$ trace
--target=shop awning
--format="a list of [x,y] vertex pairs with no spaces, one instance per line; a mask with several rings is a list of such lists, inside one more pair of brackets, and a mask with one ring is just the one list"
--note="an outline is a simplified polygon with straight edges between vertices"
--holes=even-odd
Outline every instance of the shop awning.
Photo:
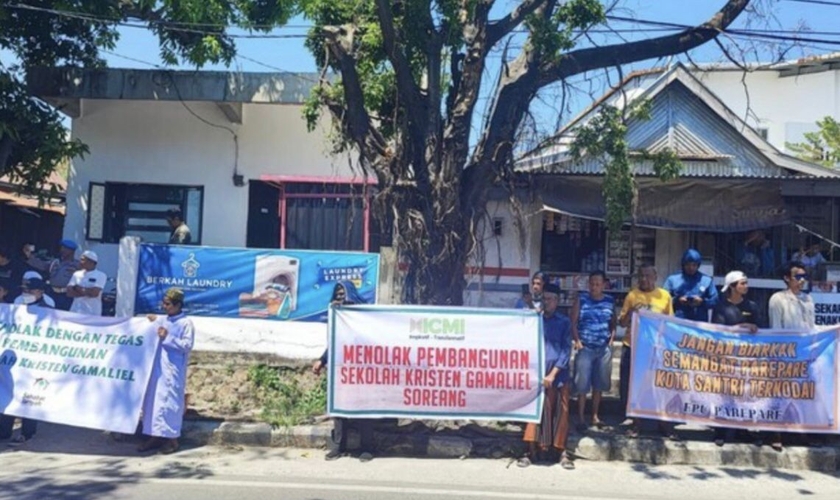
[[[791,223],[785,207],[778,180],[684,179],[663,183],[657,179],[643,178],[638,180],[640,188],[637,224],[641,226],[664,229],[719,232],[739,232]],[[605,219],[605,205],[602,193],[602,176],[541,178],[537,188],[545,210],[562,213],[578,217],[601,220]]]

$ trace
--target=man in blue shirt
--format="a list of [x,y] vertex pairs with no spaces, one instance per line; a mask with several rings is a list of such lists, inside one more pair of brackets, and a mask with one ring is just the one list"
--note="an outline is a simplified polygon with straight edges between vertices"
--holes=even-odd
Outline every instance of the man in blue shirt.
[[718,294],[711,277],[701,273],[699,269],[702,259],[698,250],[688,248],[682,259],[682,271],[668,277],[663,286],[672,296],[675,316],[694,321],[709,322],[709,313],[714,307],[718,299]]
[[540,424],[527,424],[523,440],[529,444],[529,455],[519,460],[518,465],[525,468],[536,460],[538,452],[547,452],[552,447],[560,453],[560,465],[565,469],[573,469],[574,465],[565,450],[569,426],[569,407],[570,395],[569,364],[572,346],[571,323],[569,318],[557,311],[560,290],[557,285],[549,283],[543,286],[543,332],[545,351],[545,376],[542,383],[545,388],[545,400]]

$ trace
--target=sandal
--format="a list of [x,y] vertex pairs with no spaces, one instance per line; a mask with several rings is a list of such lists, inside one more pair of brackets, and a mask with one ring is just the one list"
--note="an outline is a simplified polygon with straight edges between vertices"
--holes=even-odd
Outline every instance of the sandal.
[[179,449],[179,445],[178,441],[174,439],[169,439],[160,449],[160,454],[170,454],[175,453]]
[[638,430],[634,428],[631,428],[627,430],[625,434],[627,438],[631,439],[635,439],[639,437],[639,430]]
[[521,468],[526,468],[532,465],[531,459],[528,457],[523,457],[518,460],[517,461],[517,466]]
[[153,450],[161,447],[165,443],[159,438],[150,438],[137,447],[137,452],[145,452]]
[[559,463],[562,468],[566,470],[574,470],[575,466],[574,462],[570,459],[566,452],[564,451],[561,456]]

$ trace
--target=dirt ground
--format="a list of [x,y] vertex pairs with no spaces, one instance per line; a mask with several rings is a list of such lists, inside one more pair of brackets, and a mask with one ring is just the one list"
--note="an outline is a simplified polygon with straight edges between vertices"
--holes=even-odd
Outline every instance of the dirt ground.
[[187,388],[188,398],[188,412],[195,417],[236,421],[258,421],[262,408],[260,392],[253,383],[249,381],[248,374],[251,367],[261,364],[280,368],[283,379],[295,379],[304,388],[313,387],[319,380],[310,370],[310,364],[295,360],[282,359],[274,356],[232,353],[200,352],[193,352],[190,359]]

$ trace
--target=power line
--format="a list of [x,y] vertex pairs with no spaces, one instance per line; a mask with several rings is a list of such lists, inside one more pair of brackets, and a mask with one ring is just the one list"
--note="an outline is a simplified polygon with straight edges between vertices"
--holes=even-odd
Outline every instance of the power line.
[[218,30],[212,31],[175,26],[171,26],[169,21],[153,20],[143,21],[149,24],[142,24],[127,22],[120,19],[92,15],[88,13],[58,10],[38,7],[25,4],[3,4],[5,8],[24,10],[38,12],[96,23],[108,24],[121,27],[148,30],[151,25],[170,31],[204,35],[223,36],[234,39],[260,39],[307,38],[307,34],[237,34],[225,33],[223,30],[234,26],[224,25],[214,25]]
[[835,1],[821,0],[786,0],[790,2],[800,3],[813,4],[840,7],[840,2]]
[[[148,20],[142,24],[126,22],[120,19],[98,16],[89,13],[52,9],[33,6],[26,4],[3,4],[6,8],[26,10],[93,22],[111,24],[122,27],[140,29],[147,29],[151,26],[159,27],[166,30],[204,35],[224,36],[235,39],[299,39],[308,38],[308,34],[300,33],[270,34],[245,34],[225,33],[223,30],[236,27],[225,24],[182,22],[162,20]],[[649,26],[649,28],[593,28],[583,31],[594,34],[664,32],[687,29],[695,26],[609,15],[606,19]],[[840,31],[765,30],[759,29],[736,30],[743,34],[753,35],[806,33],[819,36],[840,36]],[[251,25],[242,29],[312,29],[314,25]],[[216,28],[212,31],[190,28],[186,26]],[[787,0],[789,1],[816,2],[821,0]],[[514,33],[527,33],[527,30],[514,30]],[[840,3],[822,2],[840,7]],[[735,32],[735,30],[725,30],[729,32]]]

